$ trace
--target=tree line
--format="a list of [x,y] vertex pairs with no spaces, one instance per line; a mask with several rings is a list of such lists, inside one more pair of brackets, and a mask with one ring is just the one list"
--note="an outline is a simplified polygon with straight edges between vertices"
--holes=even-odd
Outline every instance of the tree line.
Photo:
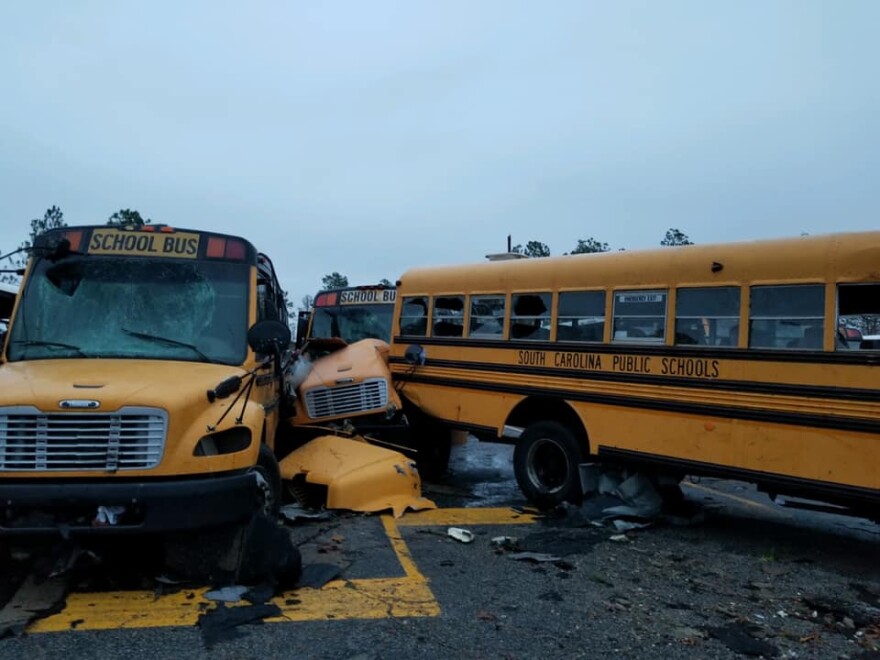
[[[46,210],[42,217],[31,219],[28,238],[21,243],[8,260],[11,267],[0,273],[0,282],[18,284],[20,280],[20,271],[25,268],[27,257],[27,250],[32,247],[39,235],[47,231],[67,226],[62,210],[54,204]],[[145,218],[136,210],[125,208],[117,211],[109,216],[106,224],[120,226],[130,225],[141,226],[152,223],[151,219]]]
[[[609,244],[592,237],[585,239],[579,239],[576,246],[569,252],[562,253],[566,255],[609,252],[611,248]],[[540,241],[533,240],[527,242],[525,246],[518,244],[511,248],[512,252],[534,258],[552,256],[548,245]],[[660,246],[679,246],[692,245],[693,243],[685,233],[676,228],[669,228],[660,242]],[[620,252],[626,248],[619,248]]]

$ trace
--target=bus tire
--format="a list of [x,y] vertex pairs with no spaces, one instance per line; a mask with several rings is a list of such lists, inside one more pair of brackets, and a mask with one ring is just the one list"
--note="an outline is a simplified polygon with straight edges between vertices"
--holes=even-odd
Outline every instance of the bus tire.
[[251,468],[251,472],[255,474],[258,482],[259,494],[259,503],[257,508],[259,512],[271,519],[277,519],[281,507],[282,489],[282,481],[279,467],[273,451],[266,444],[261,444],[258,457],[257,464]]
[[584,461],[584,450],[570,429],[556,421],[540,421],[527,427],[517,442],[514,452],[514,473],[519,486],[525,497],[542,510],[550,509],[566,501],[580,503],[582,496],[578,464]]

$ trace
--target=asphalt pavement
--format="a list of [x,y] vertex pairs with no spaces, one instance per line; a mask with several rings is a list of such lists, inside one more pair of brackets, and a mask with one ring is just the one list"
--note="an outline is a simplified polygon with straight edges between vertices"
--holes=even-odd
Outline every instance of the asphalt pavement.
[[[199,623],[217,607],[201,585],[157,585],[154,572],[132,564],[130,584],[73,585],[61,611],[33,622],[25,634],[0,640],[0,657],[25,658],[261,658],[290,657],[362,659],[412,657],[534,658],[619,657],[654,658],[733,658],[750,656],[814,658],[870,657],[880,635],[880,574],[875,561],[879,528],[871,521],[781,507],[745,483],[704,480],[684,484],[687,500],[702,514],[686,527],[662,521],[645,529],[624,532],[587,521],[573,508],[545,517],[531,515],[513,480],[511,447],[474,443],[454,449],[449,476],[424,488],[440,509],[401,517],[343,514],[290,527],[315,586],[285,591],[267,602],[278,613],[211,637]],[[450,526],[472,532],[473,540],[466,544],[449,536]]]

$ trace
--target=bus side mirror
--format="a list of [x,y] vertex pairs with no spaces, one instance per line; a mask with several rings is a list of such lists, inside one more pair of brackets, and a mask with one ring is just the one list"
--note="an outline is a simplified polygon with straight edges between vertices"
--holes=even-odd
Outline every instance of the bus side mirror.
[[305,342],[311,317],[311,312],[307,311],[300,311],[297,320],[297,330],[295,343],[295,347],[298,349],[302,347]]
[[419,345],[415,344],[408,347],[405,352],[405,358],[406,362],[415,366],[420,366],[425,364],[426,360],[426,353],[424,348]]
[[257,322],[248,330],[247,337],[248,344],[257,354],[276,354],[288,349],[291,339],[291,333],[287,324],[277,320],[263,320]]

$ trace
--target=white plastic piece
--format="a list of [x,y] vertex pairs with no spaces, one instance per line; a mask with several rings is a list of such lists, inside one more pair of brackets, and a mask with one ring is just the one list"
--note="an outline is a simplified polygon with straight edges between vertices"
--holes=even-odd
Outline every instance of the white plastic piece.
[[471,543],[474,539],[474,534],[470,531],[462,528],[450,527],[447,531],[448,536],[462,543]]

